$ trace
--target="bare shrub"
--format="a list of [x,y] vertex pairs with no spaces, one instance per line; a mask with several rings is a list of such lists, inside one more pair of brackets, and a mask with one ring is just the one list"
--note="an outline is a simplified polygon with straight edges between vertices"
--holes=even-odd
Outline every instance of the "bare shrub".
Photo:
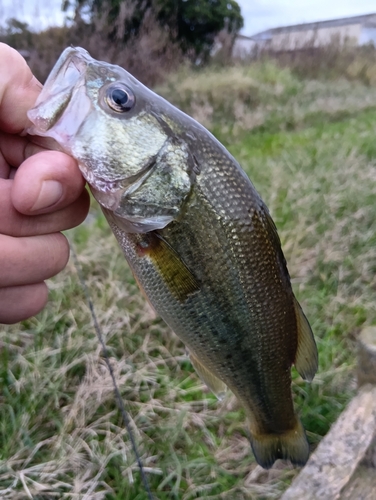
[[307,39],[305,43],[301,43],[296,39],[285,38],[281,44],[272,48],[267,45],[251,54],[251,59],[274,60],[283,67],[288,67],[303,79],[332,79],[345,78],[349,80],[355,80],[367,85],[376,85],[376,47],[371,44],[360,46],[356,45],[352,39],[344,39],[337,36],[331,37],[329,43],[323,44],[319,39],[317,34],[313,33],[311,38]]
[[284,52],[272,55],[281,65],[289,67],[301,77],[313,79],[334,79],[343,77],[352,80],[356,80],[369,85],[376,85],[376,50],[373,46],[353,47],[341,47],[334,45],[328,45],[328,46]]
[[[156,22],[154,15],[150,9],[145,16],[139,34],[130,38],[125,44],[122,40],[121,26],[124,25],[123,18],[129,13],[121,12],[121,20],[117,21],[116,32],[117,36],[110,40],[110,29],[100,18],[90,24],[86,23],[81,19],[77,19],[71,27],[52,27],[38,33],[32,32],[24,22],[18,27],[18,21],[12,20],[13,24],[0,32],[0,40],[12,46],[18,50],[27,51],[27,60],[33,72],[40,81],[44,82],[61,52],[68,46],[81,46],[88,50],[94,58],[122,66],[129,71],[142,82],[150,86],[163,81],[166,75],[177,67],[182,59],[182,54],[177,44],[171,43],[167,31]],[[12,25],[16,23],[16,28]]]

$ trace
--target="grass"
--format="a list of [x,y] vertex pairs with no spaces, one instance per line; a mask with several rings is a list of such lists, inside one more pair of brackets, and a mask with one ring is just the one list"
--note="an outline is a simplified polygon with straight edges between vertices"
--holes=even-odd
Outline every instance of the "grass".
[[[356,337],[363,325],[376,323],[375,292],[376,239],[374,230],[376,185],[376,89],[345,80],[332,82],[298,80],[291,72],[269,64],[235,69],[233,73],[212,69],[193,75],[186,73],[175,75],[160,91],[191,114],[201,113],[201,120],[212,129],[238,159],[266,201],[278,228],[296,293],[313,327],[320,354],[320,369],[312,384],[307,384],[294,372],[294,398],[313,449],[356,391],[354,375]],[[36,318],[0,330],[0,497],[6,499],[146,500],[130,444],[115,403],[113,389],[74,264],[71,260],[66,270],[49,283],[52,297],[46,309]],[[219,404],[194,373],[180,341],[154,314],[139,291],[120,251],[96,205],[84,225],[68,233],[78,254],[108,349],[118,384],[128,411],[153,494],[159,499],[277,499],[299,471],[280,461],[269,472],[257,467],[247,441],[245,414],[230,394]]]

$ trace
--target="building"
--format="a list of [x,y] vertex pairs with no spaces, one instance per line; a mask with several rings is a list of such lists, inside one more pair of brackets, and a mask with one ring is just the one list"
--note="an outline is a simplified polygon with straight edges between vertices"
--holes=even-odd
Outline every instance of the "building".
[[321,47],[333,43],[337,43],[341,45],[348,44],[356,46],[368,44],[373,44],[376,48],[376,13],[365,15],[346,18],[274,28],[256,34],[250,37],[239,35],[235,39],[232,53],[235,58],[243,58],[261,50],[280,51],[290,51]]

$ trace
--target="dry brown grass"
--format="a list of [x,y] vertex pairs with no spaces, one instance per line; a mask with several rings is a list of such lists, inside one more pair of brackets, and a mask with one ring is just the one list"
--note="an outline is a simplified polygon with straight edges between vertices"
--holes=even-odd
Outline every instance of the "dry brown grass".
[[[7,43],[13,47],[28,54],[27,60],[33,72],[40,81],[44,82],[59,56],[67,46],[79,46],[85,48],[96,59],[106,61],[123,67],[129,71],[142,82],[148,85],[153,85],[164,80],[167,74],[176,69],[183,59],[179,47],[171,42],[167,32],[160,27],[151,14],[146,15],[138,36],[132,37],[124,45],[119,34],[119,39],[110,39],[110,32],[113,27],[106,27],[105,23],[100,20],[90,25],[78,19],[72,26],[54,27],[48,28],[40,32],[35,32],[26,26],[21,30],[0,28],[0,41]],[[117,24],[121,23],[120,17]]]

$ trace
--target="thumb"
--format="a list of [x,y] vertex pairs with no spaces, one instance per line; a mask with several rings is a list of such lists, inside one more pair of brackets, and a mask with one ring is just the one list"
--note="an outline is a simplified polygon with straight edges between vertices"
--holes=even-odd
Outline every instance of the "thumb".
[[54,212],[70,205],[79,198],[83,190],[85,183],[75,160],[64,153],[56,151],[42,151],[26,159],[17,170],[14,180],[11,194],[13,206],[20,212],[26,215],[31,215]]

